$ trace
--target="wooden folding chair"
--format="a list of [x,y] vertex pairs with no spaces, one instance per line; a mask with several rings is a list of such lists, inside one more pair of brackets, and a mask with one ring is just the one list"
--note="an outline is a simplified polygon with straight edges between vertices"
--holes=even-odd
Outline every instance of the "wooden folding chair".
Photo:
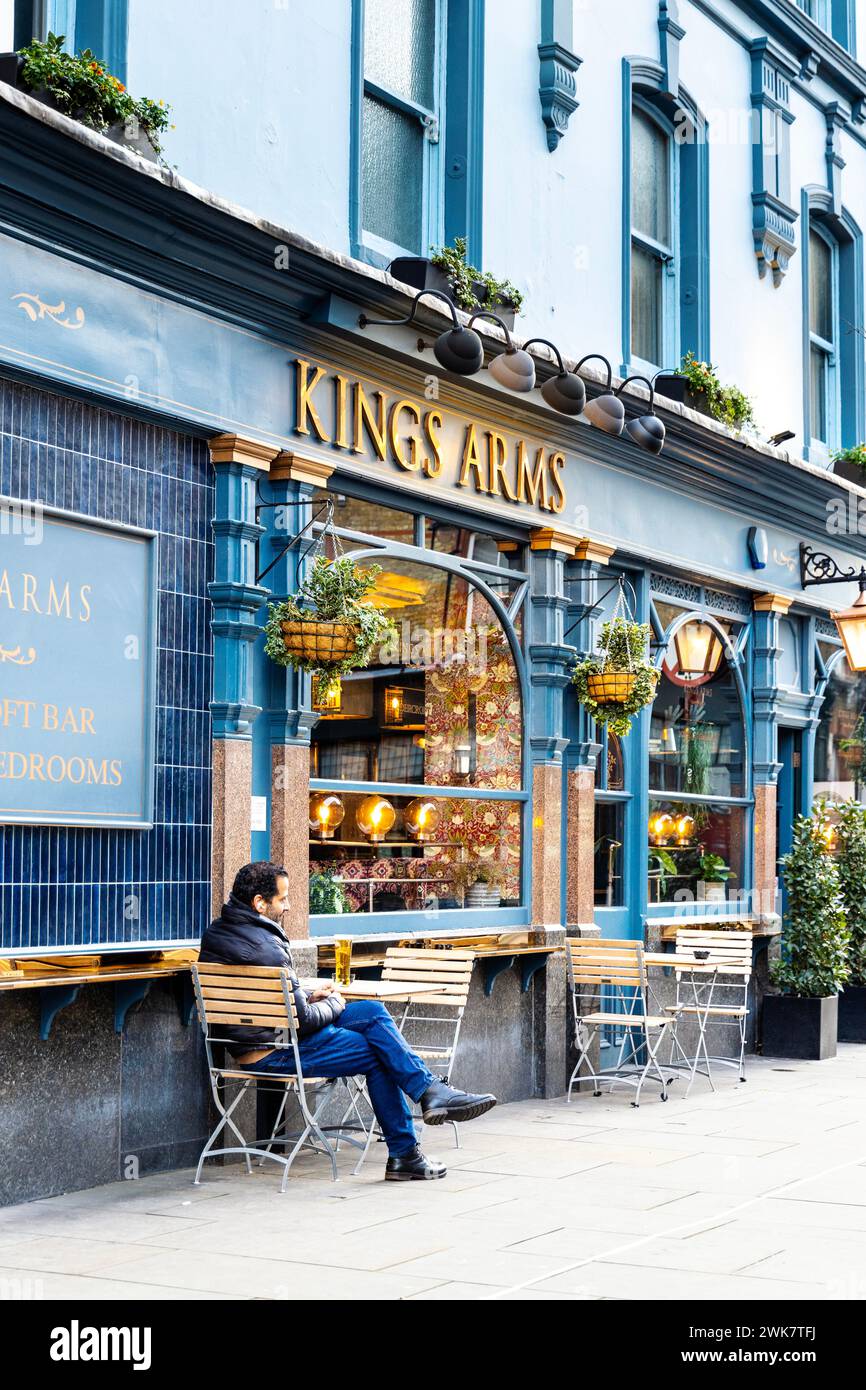
[[[338,1180],[335,1148],[326,1137],[326,1131],[341,1131],[346,1127],[322,1125],[318,1120],[323,1109],[344,1078],[305,1078],[299,1052],[295,1001],[288,970],[278,967],[199,963],[191,966],[200,1022],[203,1030],[211,1088],[220,1119],[201,1153],[194,1182],[199,1185],[205,1159],[237,1153],[245,1157],[247,1172],[252,1172],[250,1157],[274,1160],[284,1166],[281,1192],[285,1192],[290,1166],[304,1144],[328,1155],[334,1181]],[[295,1073],[249,1071],[231,1064],[218,1067],[213,1058],[213,1044],[229,1041],[221,1034],[226,1025],[274,1029],[277,1040],[275,1046],[293,1050]],[[267,1140],[247,1141],[232,1116],[251,1085],[282,1092],[282,1099],[272,1132]],[[296,1095],[303,1121],[303,1130],[279,1136],[289,1097]],[[214,1148],[216,1139],[226,1127],[238,1138],[238,1146]],[[241,1082],[236,1095],[226,1107],[219,1086],[227,1082]],[[275,1146],[294,1145],[288,1155],[273,1152]],[[360,1129],[366,1131],[356,1106],[351,1106],[357,1115]],[[347,1142],[363,1147],[359,1139],[347,1138]]]
[[[642,942],[631,940],[580,938],[568,938],[567,943],[568,972],[579,1056],[569,1081],[567,1099],[570,1103],[573,1085],[580,1080],[581,1067],[585,1061],[596,1097],[601,1094],[600,1083],[608,1080],[611,1090],[619,1083],[637,1088],[632,1106],[639,1106],[641,1089],[650,1069],[659,1081],[661,1100],[667,1101],[667,1087],[674,1078],[664,1076],[656,1056],[664,1038],[675,1026],[675,1014],[649,1014],[647,1007],[647,984]],[[601,1029],[609,1025],[623,1031],[616,1066],[595,1071],[590,1058],[590,1050]]]
[[[750,929],[712,930],[693,928],[682,928],[677,931],[675,951],[669,960],[676,974],[676,1002],[666,1007],[669,1012],[694,1017],[698,1026],[698,1036],[693,1058],[687,1056],[678,1037],[675,1041],[684,1066],[689,1070],[689,1081],[683,1096],[688,1094],[697,1073],[705,1075],[715,1091],[711,1063],[737,1067],[740,1081],[746,1081],[744,1057],[748,1014],[748,992],[753,960],[753,937]],[[710,1022],[739,1028],[740,1049],[738,1058],[709,1056],[705,1031]],[[706,1065],[706,1071],[699,1064],[702,1057]]]

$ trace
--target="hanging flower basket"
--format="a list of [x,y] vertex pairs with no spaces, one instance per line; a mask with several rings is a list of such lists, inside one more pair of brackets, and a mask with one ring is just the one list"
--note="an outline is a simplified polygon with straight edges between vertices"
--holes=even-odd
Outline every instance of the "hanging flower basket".
[[602,625],[598,646],[598,655],[578,663],[571,674],[579,700],[598,724],[606,724],[613,733],[623,736],[629,734],[633,716],[653,700],[659,673],[646,659],[650,635],[650,626],[632,621],[627,614],[622,584],[613,617]]
[[369,599],[381,567],[359,568],[350,557],[339,555],[331,561],[322,553],[325,537],[324,531],[317,544],[318,553],[307,578],[296,593],[283,602],[270,605],[265,631],[265,653],[279,665],[319,674],[319,698],[328,692],[341,674],[368,666],[375,649],[393,634],[393,624]]

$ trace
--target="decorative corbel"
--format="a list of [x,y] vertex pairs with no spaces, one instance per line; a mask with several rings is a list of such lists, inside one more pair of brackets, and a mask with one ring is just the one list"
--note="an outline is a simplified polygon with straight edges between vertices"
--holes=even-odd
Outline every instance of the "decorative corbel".
[[554,152],[567,128],[570,116],[579,105],[576,95],[576,73],[582,61],[572,50],[572,0],[541,0],[541,41],[538,47],[540,63],[540,79],[539,92],[543,122],[546,127],[548,150]]

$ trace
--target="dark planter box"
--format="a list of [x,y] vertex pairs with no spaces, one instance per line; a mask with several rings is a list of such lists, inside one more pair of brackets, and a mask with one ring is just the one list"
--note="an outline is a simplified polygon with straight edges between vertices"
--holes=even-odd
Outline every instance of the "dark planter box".
[[785,995],[766,994],[763,999],[762,1012],[762,1053],[766,1056],[822,1060],[836,1056],[838,1023],[838,995],[814,999]]
[[866,1042],[866,986],[849,986],[842,991],[838,999],[838,1040],[844,1042]]
[[[448,274],[426,257],[401,257],[393,260],[388,268],[390,273],[394,278],[419,290],[436,290],[446,293],[453,299],[453,291]],[[515,309],[504,306],[500,306],[490,312],[495,312],[510,330],[515,326]],[[472,289],[482,309],[486,307],[487,286],[482,282],[475,281]]]
[[17,87],[20,70],[23,66],[23,59],[16,52],[0,53],[0,81]]
[[104,132],[105,136],[121,146],[153,162],[157,162],[159,158],[157,151],[147,135],[143,127],[139,127],[137,135],[133,136],[127,135],[125,125],[122,121],[106,128]]
[[704,394],[693,392],[686,378],[672,373],[668,374],[664,373],[656,378],[655,387],[656,393],[666,397],[708,416],[710,415]]
[[865,488],[866,486],[866,470],[851,462],[840,460],[834,462],[833,467],[834,475]]

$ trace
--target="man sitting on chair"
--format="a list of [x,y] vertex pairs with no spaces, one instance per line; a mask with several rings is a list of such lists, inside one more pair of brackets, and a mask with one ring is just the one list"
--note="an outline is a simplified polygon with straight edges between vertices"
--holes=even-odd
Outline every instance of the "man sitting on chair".
[[[265,860],[245,865],[237,875],[228,901],[202,938],[200,962],[288,968],[297,1012],[300,1057],[305,1073],[322,1077],[365,1076],[373,1110],[389,1149],[385,1180],[433,1179],[446,1176],[445,1166],[424,1156],[419,1147],[406,1097],[420,1104],[424,1123],[432,1125],[474,1119],[497,1104],[492,1094],[475,1095],[456,1090],[436,1078],[410,1049],[384,1004],[378,1001],[345,1002],[335,985],[326,983],[307,994],[294,973],[289,941],[278,924],[288,905],[288,878],[285,868]],[[253,1027],[227,1026],[221,1030],[238,1065],[252,1074],[295,1071],[293,1049],[275,1046],[274,1033]]]

